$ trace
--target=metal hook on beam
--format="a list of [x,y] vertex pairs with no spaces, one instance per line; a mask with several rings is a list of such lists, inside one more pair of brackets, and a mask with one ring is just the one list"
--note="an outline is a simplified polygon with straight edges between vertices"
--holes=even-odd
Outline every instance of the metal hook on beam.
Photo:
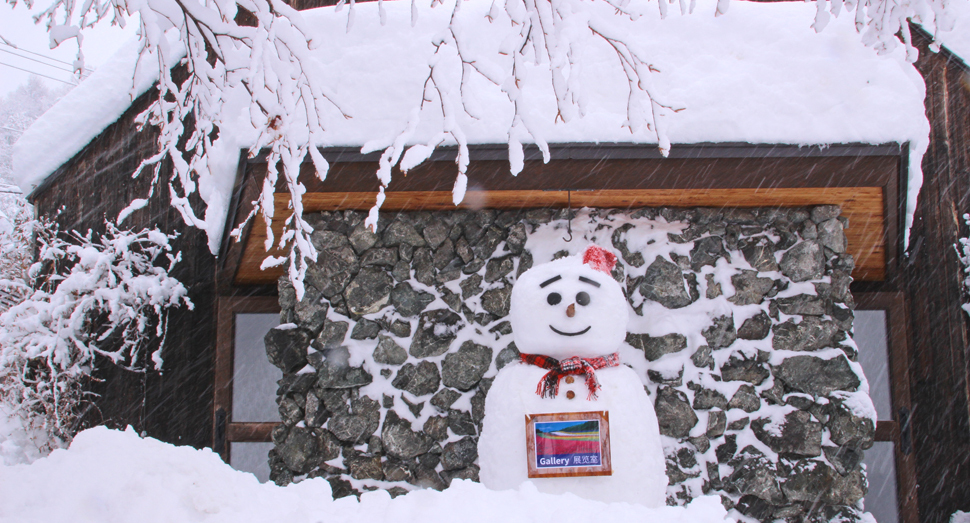
[[567,190],[567,226],[568,238],[564,236],[563,240],[570,243],[573,239],[573,235],[571,229],[572,212],[571,209],[571,190]]

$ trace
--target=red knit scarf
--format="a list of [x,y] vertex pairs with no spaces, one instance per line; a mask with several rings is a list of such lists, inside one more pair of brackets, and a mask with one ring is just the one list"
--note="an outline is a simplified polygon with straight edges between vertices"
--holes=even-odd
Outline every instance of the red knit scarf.
[[598,397],[596,393],[602,388],[595,378],[595,370],[607,367],[615,367],[619,365],[619,354],[615,353],[602,357],[587,358],[573,357],[560,361],[550,356],[522,353],[519,358],[524,363],[551,370],[542,377],[537,387],[537,395],[546,398],[554,398],[558,395],[559,382],[565,375],[574,375],[585,374],[587,387],[589,391],[587,400],[594,400]]

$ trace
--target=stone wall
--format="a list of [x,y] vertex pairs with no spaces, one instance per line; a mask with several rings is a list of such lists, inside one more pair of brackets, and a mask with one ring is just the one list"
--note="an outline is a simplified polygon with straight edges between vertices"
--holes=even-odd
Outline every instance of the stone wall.
[[859,460],[874,438],[874,408],[861,389],[864,380],[850,335],[853,303],[849,288],[852,266],[838,207],[739,210],[647,208],[629,211],[583,210],[570,222],[576,240],[565,242],[566,210],[385,213],[376,235],[363,227],[363,212],[336,212],[313,215],[314,243],[321,255],[306,276],[306,296],[299,302],[289,281],[280,280],[281,325],[266,336],[268,358],[285,372],[277,394],[283,423],[272,435],[276,446],[269,456],[273,480],[282,485],[306,477],[327,477],[338,497],[382,487],[396,496],[414,488],[444,488],[454,478],[477,479],[477,437],[481,429],[485,398],[495,373],[518,356],[507,318],[511,288],[516,276],[534,264],[579,252],[592,241],[621,254],[614,277],[623,284],[634,313],[620,357],[640,374],[658,413],[667,458],[668,504],[682,504],[702,494],[715,493],[739,516],[756,520],[855,520],[867,485]]

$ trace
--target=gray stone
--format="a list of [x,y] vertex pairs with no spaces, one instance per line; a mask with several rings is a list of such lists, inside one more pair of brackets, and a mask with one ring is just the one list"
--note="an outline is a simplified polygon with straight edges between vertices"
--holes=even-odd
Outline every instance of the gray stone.
[[372,248],[364,253],[360,259],[361,266],[370,266],[393,267],[398,261],[398,249],[384,248]]
[[745,320],[737,331],[737,337],[741,339],[750,340],[760,340],[765,338],[770,333],[771,325],[771,319],[764,311],[760,311],[758,314]]
[[754,412],[761,407],[761,400],[754,388],[749,385],[742,385],[736,392],[727,405],[728,409],[739,408],[749,413]]
[[527,237],[526,232],[525,224],[521,223],[517,223],[510,228],[506,240],[506,246],[509,252],[515,254],[519,254],[523,251]]
[[749,417],[743,417],[728,423],[726,430],[733,431],[739,431],[743,430],[748,426],[749,422]]
[[626,333],[626,342],[633,347],[642,350],[646,359],[650,361],[655,361],[664,355],[679,352],[687,347],[686,337],[683,334],[673,333],[655,337],[645,334]]
[[382,464],[382,470],[386,481],[392,481],[396,482],[401,481],[410,481],[412,477],[410,470],[404,463],[396,459],[393,458],[385,460]]
[[715,282],[713,274],[706,274],[705,277],[706,282],[706,286],[705,297],[708,299],[714,299],[722,295],[723,293],[720,283]]
[[410,337],[411,333],[411,326],[410,322],[402,320],[395,320],[389,327],[389,331],[395,336],[402,338]]
[[617,228],[612,235],[612,244],[620,253],[623,260],[629,265],[635,267],[640,267],[645,264],[645,260],[640,252],[634,251],[631,252],[628,247],[627,242],[623,237],[625,232],[635,227],[633,223],[627,223]]
[[402,282],[409,280],[411,276],[410,263],[403,260],[399,260],[397,264],[392,268],[391,274],[395,281]]
[[868,483],[865,476],[861,470],[855,470],[844,476],[834,475],[834,480],[828,490],[822,498],[822,501],[831,505],[854,505],[866,495],[868,490]]
[[715,448],[715,455],[719,463],[727,463],[733,458],[738,449],[736,440],[737,436],[734,434],[724,436],[725,442]]
[[713,325],[704,329],[702,334],[706,340],[709,347],[713,350],[729,346],[736,340],[737,335],[732,314],[718,317],[713,319]]
[[433,469],[426,467],[419,466],[414,469],[413,476],[410,481],[411,483],[421,487],[422,488],[430,488],[438,491],[442,491],[449,486],[442,479],[438,472]]
[[363,267],[355,278],[348,284],[344,292],[345,302],[351,313],[358,315],[372,314],[382,309],[390,303],[390,295],[394,285],[394,281],[388,273],[382,269],[374,267]]
[[460,393],[451,389],[444,388],[439,391],[431,398],[430,403],[441,411],[446,411],[461,397]]
[[349,326],[348,322],[340,321],[328,321],[324,326],[321,332],[314,341],[314,346],[316,350],[331,349],[343,345]]
[[503,278],[514,270],[514,259],[510,256],[505,256],[500,258],[494,258],[489,260],[486,265],[486,271],[484,276],[484,280],[489,283],[497,281]]
[[660,370],[654,369],[648,369],[647,375],[650,380],[661,385],[676,386],[682,385],[683,379],[684,367],[680,365],[679,369],[675,370],[670,368]]
[[783,255],[780,265],[781,272],[793,281],[798,282],[821,278],[824,274],[825,260],[821,246],[817,241],[808,240],[795,245]]
[[746,242],[741,248],[742,253],[745,259],[756,271],[763,272],[778,271],[778,266],[774,254],[774,246],[769,239],[763,236],[755,240]]
[[448,438],[448,422],[446,416],[431,416],[426,421],[423,427],[424,432],[435,440],[440,442]]
[[830,488],[837,473],[823,461],[811,459],[804,459],[798,461],[786,476],[782,489],[788,500],[796,502],[807,502],[814,503],[820,495]]
[[872,446],[875,434],[875,426],[870,418],[857,416],[845,403],[843,399],[836,397],[831,400],[826,409],[829,416],[827,424],[832,442],[845,447],[867,449]]
[[477,274],[473,274],[465,279],[459,284],[462,291],[461,295],[463,300],[466,300],[475,295],[481,293],[482,289],[481,285],[483,278]]
[[380,456],[367,456],[359,455],[350,457],[346,460],[346,464],[350,472],[351,477],[358,480],[369,479],[381,480],[384,479]]
[[440,387],[440,376],[438,368],[433,362],[423,361],[416,365],[409,363],[405,364],[398,372],[395,378],[392,382],[392,386],[400,390],[403,390],[415,396],[421,396],[434,393]]
[[306,425],[310,427],[321,427],[326,422],[330,415],[321,401],[315,394],[311,392],[306,397],[304,420]]
[[384,420],[381,436],[386,454],[399,459],[408,460],[428,452],[435,441],[423,433],[412,431],[410,421],[403,420],[392,410],[388,410]]
[[758,304],[764,301],[765,296],[774,286],[774,280],[767,278],[761,278],[756,271],[743,270],[738,274],[732,275],[731,280],[732,284],[735,288],[735,294],[727,299],[737,305],[745,305]]
[[727,481],[731,488],[744,495],[751,495],[773,504],[781,504],[784,499],[783,494],[774,471],[774,464],[761,453],[752,447],[745,447],[740,454],[741,461]]
[[776,350],[803,351],[813,351],[830,346],[834,343],[834,337],[840,332],[837,325],[831,321],[809,316],[803,318],[801,322],[796,324],[793,319],[774,326],[774,335],[772,341],[772,347]]
[[483,309],[499,318],[507,316],[509,312],[512,288],[510,285],[488,290],[483,293],[481,299],[481,304]]
[[768,369],[760,362],[754,359],[740,358],[736,356],[732,356],[720,369],[721,376],[724,381],[745,381],[755,385],[760,385],[770,374]]
[[450,442],[444,446],[444,450],[441,455],[441,464],[443,469],[447,471],[461,469],[473,464],[478,457],[477,446],[477,442],[472,437],[465,437],[457,441]]
[[698,348],[691,357],[691,361],[696,367],[701,368],[707,367],[712,369],[714,362],[712,350],[709,346],[705,345]]
[[694,437],[688,438],[688,442],[689,442],[696,448],[698,452],[702,454],[707,452],[710,448],[710,441],[708,437],[704,436]]
[[[752,421],[751,426],[756,437],[775,452],[800,456],[813,457],[821,454],[822,426],[819,422],[813,420],[811,414],[799,410],[795,410],[786,415],[783,423],[780,428],[773,426],[771,418],[762,418]],[[768,430],[766,426],[771,426]]]
[[411,317],[416,316],[422,312],[435,298],[432,294],[426,292],[414,290],[409,283],[404,282],[399,284],[394,287],[390,294],[390,299],[397,312],[405,317]]
[[714,266],[719,258],[725,257],[730,261],[730,255],[725,251],[722,238],[717,236],[709,236],[700,239],[694,242],[694,246],[690,252],[691,269],[698,273],[703,266]]
[[825,314],[825,303],[823,299],[817,296],[804,294],[794,296],[785,298],[778,298],[775,301],[780,311],[789,315],[811,315],[820,316]]
[[448,354],[443,360],[441,373],[442,383],[447,387],[455,388],[461,391],[469,391],[477,384],[488,370],[492,360],[492,350],[485,346],[476,344],[471,341],[465,341],[457,352]]
[[493,226],[488,228],[483,238],[471,247],[476,258],[485,260],[490,258],[495,251],[498,245],[503,239],[503,232],[497,228]]
[[842,223],[836,219],[830,219],[818,224],[818,241],[825,247],[836,253],[845,253],[847,246],[847,239],[844,232]]
[[379,238],[371,229],[362,222],[352,231],[349,237],[349,242],[358,255],[375,246]]
[[515,361],[519,361],[520,357],[520,353],[513,342],[499,352],[498,356],[496,358],[496,366],[497,370],[500,370],[510,363]]
[[[293,427],[288,433],[286,438],[282,444],[276,446],[276,452],[288,469],[298,474],[305,474],[324,460],[320,453],[324,448],[324,443],[320,432],[300,427]],[[334,459],[335,455],[328,459]]]
[[455,251],[464,263],[470,263],[474,258],[474,253],[469,245],[467,240],[463,237],[462,237],[455,241],[454,247]]
[[686,395],[682,392],[672,387],[661,387],[658,392],[655,407],[661,434],[672,437],[679,438],[688,437],[690,430],[697,424],[698,419],[691,406]]
[[467,263],[462,267],[461,272],[467,275],[475,274],[479,272],[485,266],[486,262],[480,259],[473,259],[472,261]]
[[727,408],[727,399],[718,391],[702,388],[698,386],[694,388],[694,399],[692,405],[693,409],[698,410],[705,410],[714,408],[721,409]]
[[287,425],[295,425],[298,421],[304,417],[304,412],[294,398],[283,398],[278,405],[278,411],[282,422]]
[[480,468],[476,465],[472,464],[464,468],[455,470],[448,470],[442,471],[440,475],[445,483],[450,485],[454,479],[459,479],[468,480],[478,483],[480,480],[479,476]]
[[421,411],[423,410],[424,402],[420,402],[414,403],[408,400],[406,396],[400,395],[403,402],[407,406],[409,410],[416,418],[420,416]]
[[293,373],[304,367],[307,363],[307,348],[310,344],[311,335],[308,331],[298,328],[282,328],[278,327],[270,330],[264,337],[264,343],[267,356],[270,362],[285,373]]
[[669,309],[682,308],[691,303],[691,298],[685,285],[683,275],[679,267],[658,255],[655,260],[647,269],[640,286],[640,293],[645,298],[659,303]]
[[822,359],[812,355],[787,357],[781,364],[772,367],[772,374],[792,389],[817,397],[827,396],[832,392],[838,390],[855,391],[861,383],[859,378],[852,370],[846,358],[840,355],[830,359]]
[[477,431],[477,427],[470,413],[466,411],[462,411],[454,409],[449,409],[447,416],[449,429],[457,435],[476,435]]
[[331,299],[341,294],[353,275],[357,272],[359,265],[357,256],[347,237],[331,231],[317,230],[312,233],[312,241],[318,252],[317,262],[308,267],[306,275],[306,282],[318,289],[326,298]]
[[381,330],[381,326],[378,322],[366,319],[360,319],[355,325],[351,333],[350,338],[356,340],[360,340],[373,339],[377,338]]
[[808,221],[804,221],[801,225],[799,233],[803,239],[810,240],[815,240],[818,236],[817,227],[814,222]]
[[380,421],[380,407],[377,402],[367,397],[362,397],[351,402],[351,408],[335,414],[328,422],[328,428],[338,440],[348,443],[355,444],[368,441],[377,429]]
[[431,287],[434,283],[434,268],[431,250],[427,248],[417,248],[414,252],[411,264],[411,268],[414,272],[414,277],[418,282]]
[[712,439],[717,438],[724,434],[726,427],[726,413],[718,410],[711,410],[708,415],[708,422],[705,434],[707,437]]
[[295,319],[299,326],[310,331],[312,336],[318,335],[324,326],[329,308],[329,303],[322,299],[321,293],[312,286],[308,285],[305,288],[305,292],[302,300],[295,301],[293,311],[295,315]]
[[453,242],[449,239],[444,242],[435,250],[432,258],[434,266],[440,271],[449,270],[453,270],[459,267],[462,262],[456,258]]
[[401,365],[407,360],[408,356],[407,351],[390,338],[385,336],[379,336],[379,341],[377,346],[373,353],[374,362],[387,365]]
[[390,246],[397,246],[401,244],[406,244],[415,247],[424,247],[427,243],[412,225],[404,221],[399,219],[390,224],[383,234],[383,240],[385,245]]
[[823,452],[828,461],[839,474],[844,476],[857,469],[863,458],[863,452],[846,446],[835,447],[831,446],[823,446]]
[[437,309],[424,312],[420,316],[419,322],[409,350],[410,355],[416,358],[425,358],[438,356],[447,352],[463,324],[461,316],[447,309]]
[[811,208],[811,220],[817,224],[832,219],[838,218],[841,214],[841,208],[837,205],[822,205]]
[[439,220],[434,220],[423,229],[422,234],[427,243],[432,249],[436,249],[448,238],[449,228]]

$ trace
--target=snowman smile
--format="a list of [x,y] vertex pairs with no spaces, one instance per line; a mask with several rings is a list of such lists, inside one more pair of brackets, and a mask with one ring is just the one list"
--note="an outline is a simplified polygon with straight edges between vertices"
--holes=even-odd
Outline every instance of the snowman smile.
[[590,330],[592,326],[589,326],[582,330],[577,332],[570,333],[561,331],[550,325],[550,329],[556,333],[563,336],[576,336],[584,334]]

